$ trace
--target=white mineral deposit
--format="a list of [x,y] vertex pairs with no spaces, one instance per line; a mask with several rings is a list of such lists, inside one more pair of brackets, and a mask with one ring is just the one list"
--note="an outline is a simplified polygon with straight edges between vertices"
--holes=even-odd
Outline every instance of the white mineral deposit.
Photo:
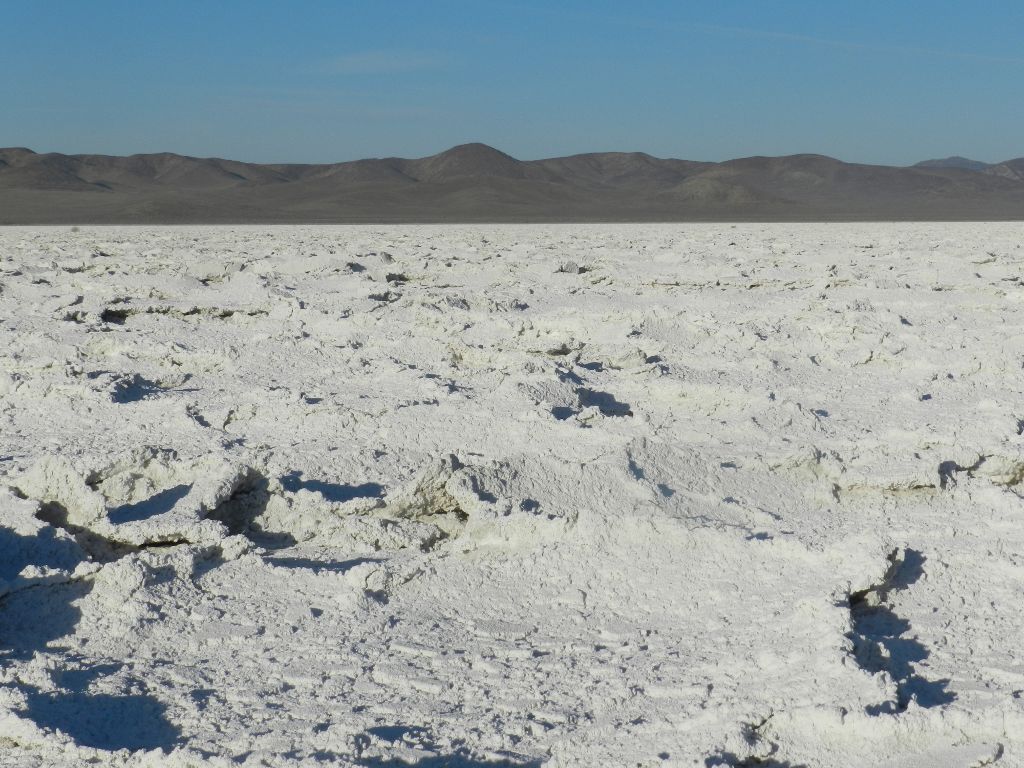
[[2,228],[0,244],[0,765],[22,768],[295,766],[596,768],[694,766],[953,768],[1024,765],[1024,224],[879,223],[281,227]]

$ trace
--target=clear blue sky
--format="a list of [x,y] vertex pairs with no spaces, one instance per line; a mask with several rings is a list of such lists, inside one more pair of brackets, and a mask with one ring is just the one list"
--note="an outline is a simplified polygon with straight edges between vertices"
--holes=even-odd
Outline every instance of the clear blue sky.
[[961,154],[992,162],[1024,155],[1024,2],[1020,0],[835,0],[632,0],[506,0],[279,0],[0,0],[5,35],[0,50],[0,146],[26,145],[38,151],[126,153],[164,151],[256,161],[325,162],[384,155],[423,156],[462,142],[483,141],[524,159],[587,151],[638,150],[660,155],[712,161],[755,154],[822,153],[853,161],[905,164],[930,157]]

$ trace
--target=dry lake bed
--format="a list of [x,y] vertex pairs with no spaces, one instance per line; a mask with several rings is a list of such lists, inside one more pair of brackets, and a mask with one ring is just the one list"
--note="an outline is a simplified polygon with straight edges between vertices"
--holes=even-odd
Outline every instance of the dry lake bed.
[[0,229],[0,766],[416,766],[420,768],[686,766],[961,768],[1024,763],[1024,225],[1016,224],[624,225]]

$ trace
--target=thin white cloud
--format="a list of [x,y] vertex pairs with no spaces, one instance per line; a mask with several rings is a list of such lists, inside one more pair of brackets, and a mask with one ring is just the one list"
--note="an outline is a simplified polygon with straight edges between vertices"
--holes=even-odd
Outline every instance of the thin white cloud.
[[323,69],[331,74],[350,75],[390,74],[421,71],[441,68],[445,62],[440,56],[419,52],[384,50],[351,53],[329,59],[323,62]]
[[629,26],[640,29],[649,29],[689,31],[695,30],[707,33],[770,39],[798,44],[823,46],[851,51],[858,51],[913,55],[923,57],[943,58],[999,64],[1024,65],[1024,57],[994,55],[969,51],[931,48],[905,45],[889,45],[863,41],[854,41],[779,31],[738,26],[695,22],[670,22],[639,16],[623,16],[559,8],[555,6],[541,6],[510,0],[504,2],[496,0],[495,5],[506,10],[526,13],[543,14],[555,17],[584,19],[617,26]]
[[979,61],[992,63],[1015,64],[1024,64],[1024,58],[1008,56],[996,56],[964,51],[926,48],[911,46],[877,44],[868,42],[850,41],[784,32],[724,25],[695,23],[688,26],[710,32],[716,32],[818,45],[851,50],[873,51]]
[[235,91],[227,101],[224,94],[217,93],[215,104],[222,108],[227,103],[236,112],[270,110],[283,114],[355,119],[434,119],[451,115],[451,110],[439,108],[436,104],[394,102],[386,99],[367,100],[366,94],[343,88],[247,88]]

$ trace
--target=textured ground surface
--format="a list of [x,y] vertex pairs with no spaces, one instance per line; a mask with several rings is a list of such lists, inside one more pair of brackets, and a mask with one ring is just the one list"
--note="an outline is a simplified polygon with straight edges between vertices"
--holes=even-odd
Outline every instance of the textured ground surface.
[[619,766],[1024,766],[1024,393],[1024,227],[1018,224],[866,225],[65,229],[0,229],[0,766],[96,765]]

